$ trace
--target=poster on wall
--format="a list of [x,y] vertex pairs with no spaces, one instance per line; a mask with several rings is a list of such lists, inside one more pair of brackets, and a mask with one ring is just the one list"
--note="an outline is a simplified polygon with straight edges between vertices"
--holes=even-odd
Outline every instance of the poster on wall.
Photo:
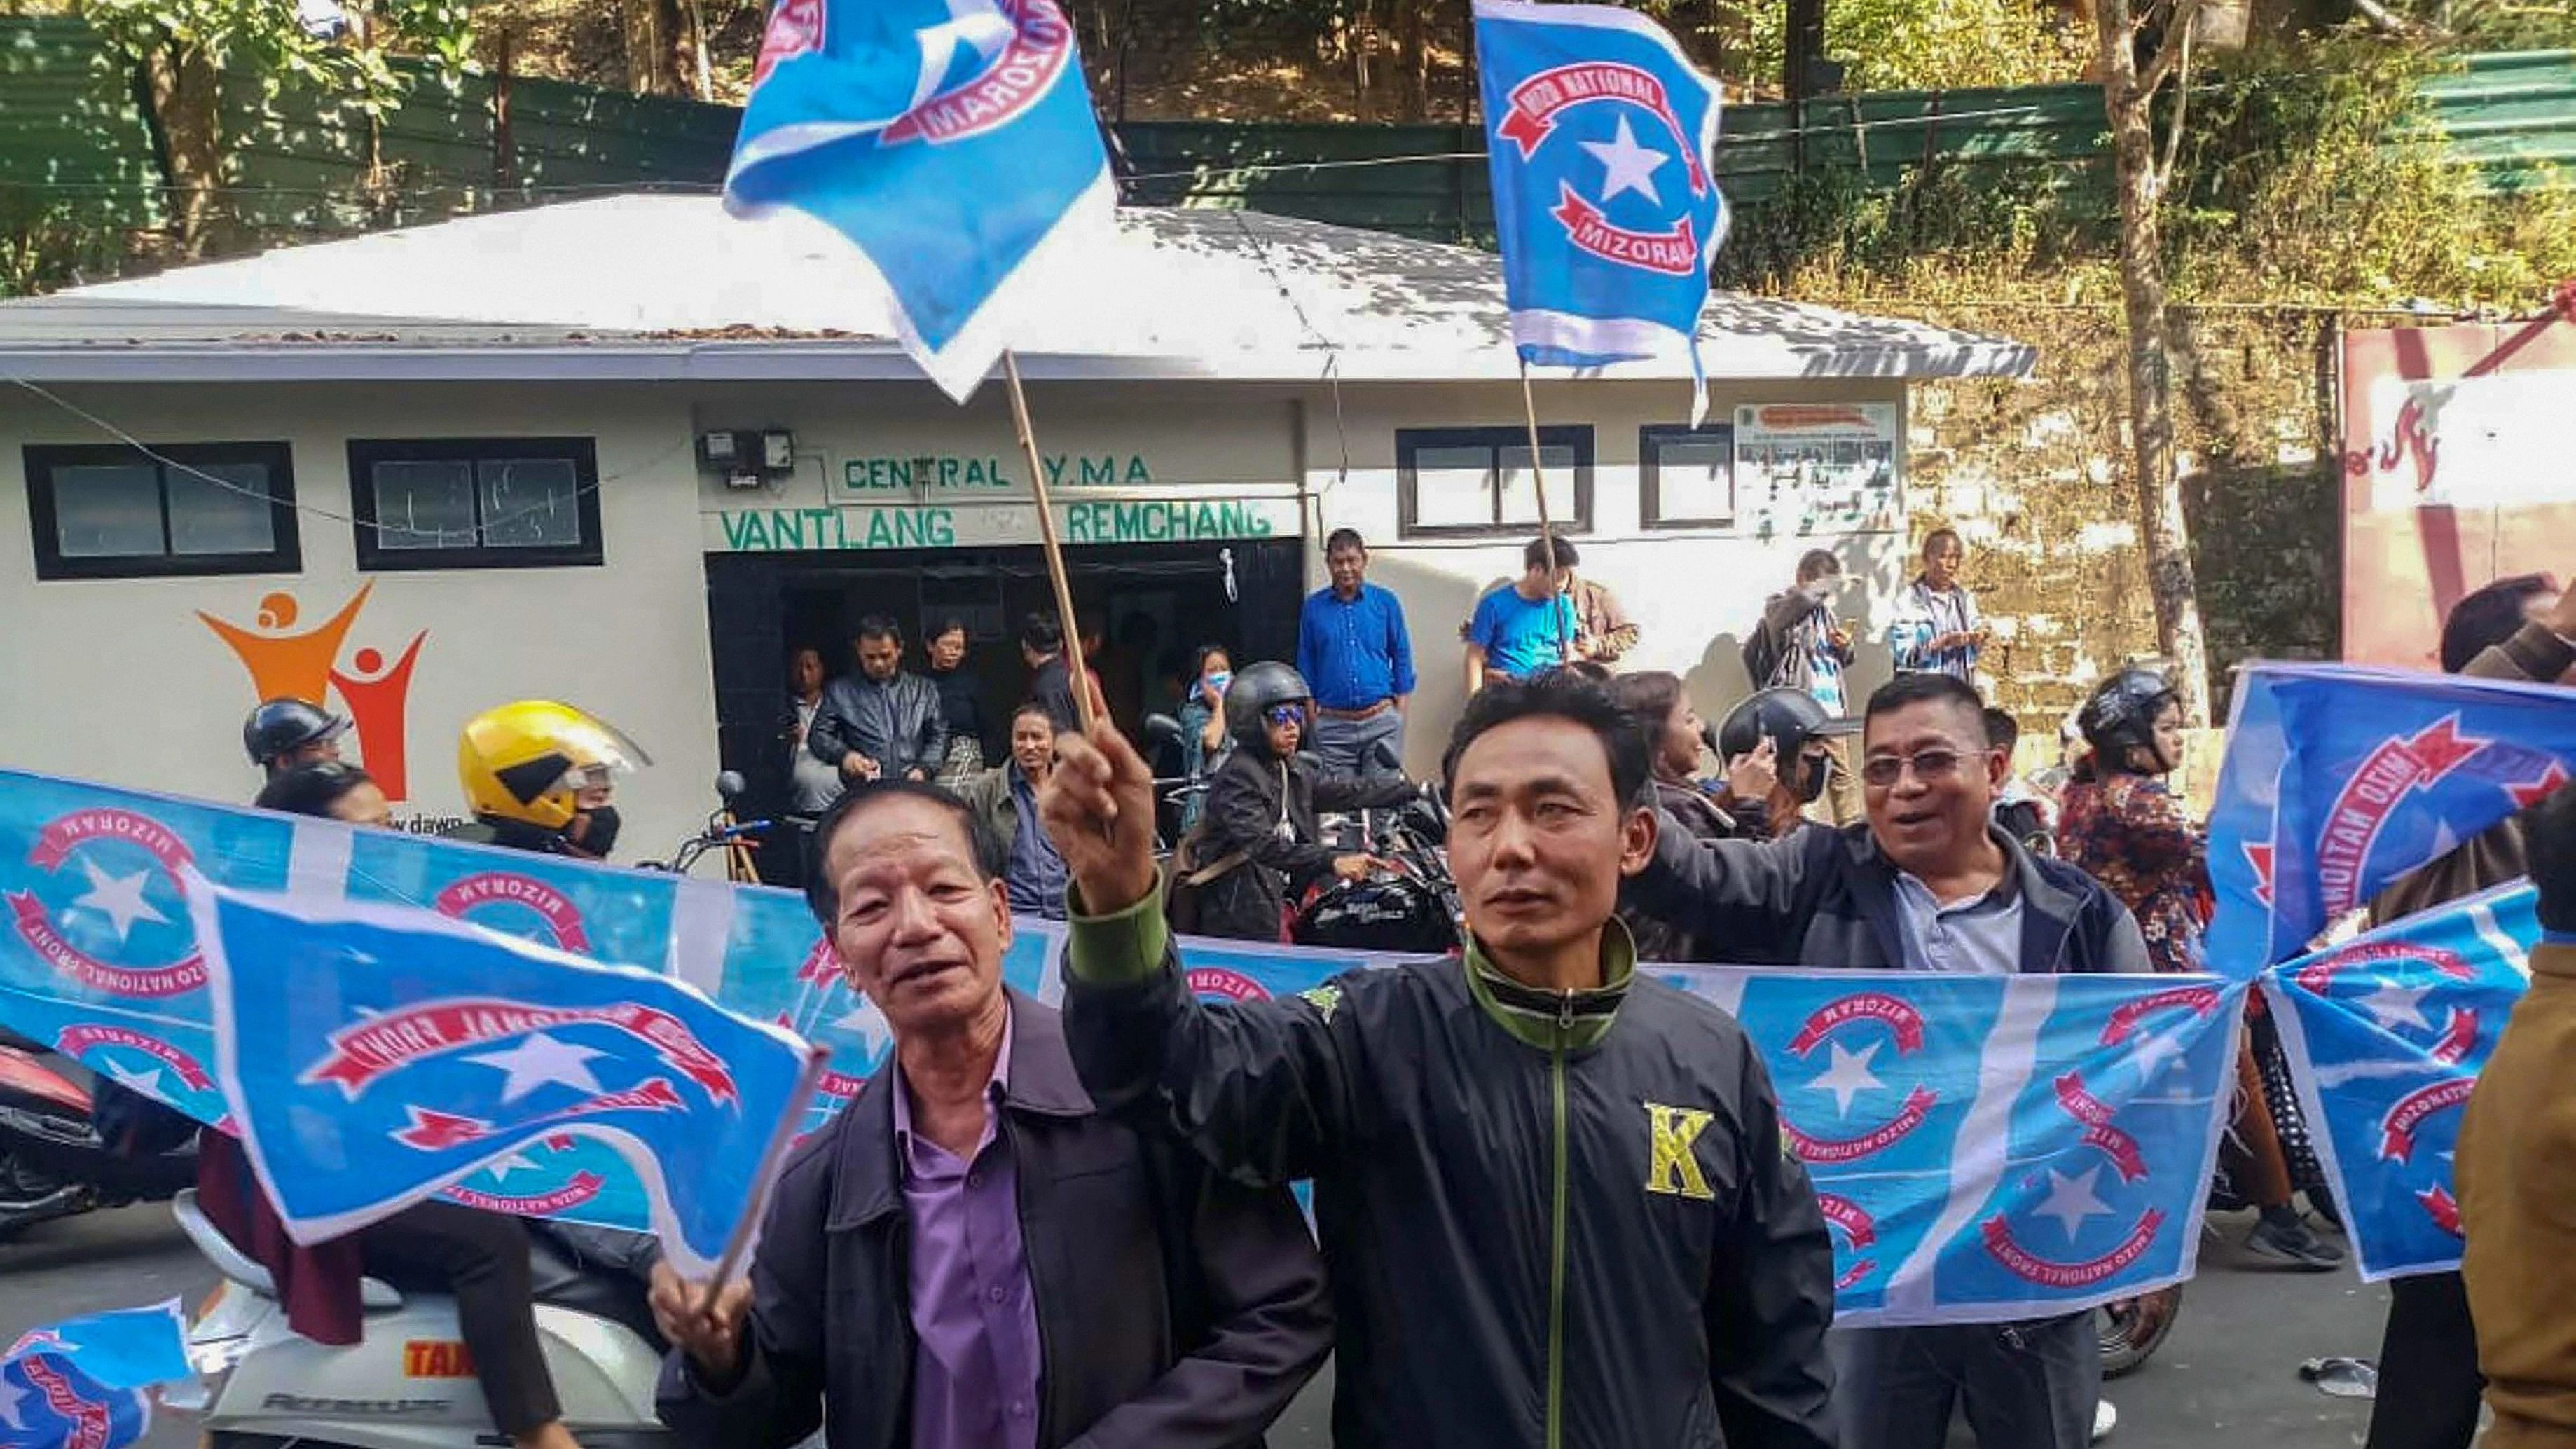
[[2565,420],[2576,407],[2576,324],[2555,312],[2534,319],[2436,327],[2353,330],[2343,336],[2343,654],[2351,662],[2435,668],[2442,619],[2463,596],[2500,578],[2532,573],[2562,575],[2569,565],[2564,541],[2576,535],[2576,475],[2563,466]]
[[1889,403],[1744,405],[1735,413],[1735,477],[1738,530],[1762,538],[1897,531],[1904,527],[1897,473],[1900,409]]

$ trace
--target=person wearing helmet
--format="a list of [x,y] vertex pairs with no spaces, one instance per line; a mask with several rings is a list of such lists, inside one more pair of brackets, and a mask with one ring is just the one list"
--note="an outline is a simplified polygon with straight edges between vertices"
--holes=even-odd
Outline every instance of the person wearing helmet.
[[1730,710],[1716,729],[1713,745],[1720,758],[1730,761],[1756,756],[1768,745],[1773,777],[1766,796],[1736,796],[1727,807],[1737,815],[1741,836],[1764,840],[1782,840],[1809,822],[1803,809],[1825,795],[1841,766],[1839,741],[1859,732],[1860,721],[1835,716],[1808,690],[1790,685],[1757,691]]
[[349,720],[297,698],[280,698],[263,702],[248,715],[243,728],[243,745],[253,764],[270,780],[301,764],[340,760],[339,739],[351,725]]
[[603,859],[618,830],[610,794],[615,776],[651,762],[624,733],[571,705],[531,699],[501,706],[469,719],[459,740],[459,776],[475,824],[450,832],[456,838],[539,852]]
[[1237,746],[1210,778],[1205,811],[1191,841],[1192,883],[1201,892],[1200,929],[1210,935],[1261,941],[1283,941],[1285,902],[1327,876],[1361,880],[1373,864],[1366,854],[1337,851],[1323,843],[1317,812],[1394,805],[1412,797],[1415,787],[1402,777],[1374,778],[1327,774],[1300,750],[1313,717],[1310,691],[1302,675],[1284,663],[1261,660],[1236,673],[1223,695],[1226,724]]
[[[2181,705],[2171,682],[2160,672],[2130,667],[2102,681],[2079,711],[2076,724],[2091,748],[2064,791],[2059,841],[2066,858],[2097,878],[2129,907],[2142,929],[2151,963],[2159,972],[2205,971],[2201,939],[2211,892],[2205,831],[2188,819],[2164,779],[2180,766],[2183,742]],[[2238,1107],[2222,1152],[2233,1185],[2261,1209],[2244,1245],[2249,1255],[2268,1264],[2305,1271],[2328,1271],[2342,1263],[2342,1252],[2309,1229],[2292,1201],[2292,1179],[2249,1039],[2240,1050]]]

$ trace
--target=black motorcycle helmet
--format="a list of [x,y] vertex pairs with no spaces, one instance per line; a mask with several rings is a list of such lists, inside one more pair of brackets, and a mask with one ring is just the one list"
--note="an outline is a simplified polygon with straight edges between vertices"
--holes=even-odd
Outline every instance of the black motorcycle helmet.
[[1287,663],[1261,660],[1238,671],[1225,692],[1224,705],[1227,730],[1238,745],[1266,755],[1268,749],[1265,716],[1270,708],[1284,704],[1311,705],[1311,690],[1301,674]]
[[2180,763],[2164,759],[2155,741],[2154,722],[2165,706],[2179,698],[2170,681],[2161,672],[2129,667],[2101,682],[2078,712],[2076,725],[2094,751],[2097,770],[2132,770],[2128,757],[2131,747],[2146,748],[2167,771]]
[[263,702],[252,711],[243,727],[243,745],[253,764],[268,769],[276,767],[299,749],[339,735],[349,727],[349,721],[296,698],[281,698]]
[[1819,799],[1827,783],[1827,767],[1804,768],[1798,763],[1809,740],[1854,735],[1861,722],[1831,717],[1813,696],[1796,687],[1782,686],[1761,690],[1738,703],[1717,726],[1711,746],[1723,763],[1752,752],[1766,736],[1775,743],[1775,769],[1801,803]]

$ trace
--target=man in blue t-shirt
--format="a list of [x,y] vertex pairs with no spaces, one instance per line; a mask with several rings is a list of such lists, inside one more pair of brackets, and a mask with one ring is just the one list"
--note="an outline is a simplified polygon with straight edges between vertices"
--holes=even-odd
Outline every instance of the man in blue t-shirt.
[[1358,531],[1340,527],[1328,537],[1324,556],[1332,583],[1308,597],[1301,612],[1297,665],[1313,692],[1315,717],[1310,750],[1328,775],[1364,776],[1402,772],[1404,710],[1416,684],[1411,645],[1401,604],[1388,589],[1365,582],[1368,551]]
[[1489,675],[1525,681],[1559,667],[1574,657],[1578,624],[1567,590],[1579,557],[1571,542],[1555,538],[1550,558],[1550,538],[1534,539],[1524,551],[1524,575],[1509,586],[1491,590],[1479,600],[1466,633],[1466,689],[1471,697],[1482,689]]

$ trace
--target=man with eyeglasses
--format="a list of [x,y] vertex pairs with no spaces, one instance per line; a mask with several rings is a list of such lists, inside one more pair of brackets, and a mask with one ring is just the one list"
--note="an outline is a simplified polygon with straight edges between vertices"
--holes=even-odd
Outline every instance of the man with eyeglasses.
[[[1994,746],[1974,688],[1949,674],[1903,674],[1871,695],[1865,710],[1861,767],[1866,823],[1839,831],[1807,830],[1775,843],[1696,839],[1669,824],[1659,832],[1655,857],[1632,884],[1633,905],[1711,944],[1719,960],[1742,963],[2001,974],[2150,971],[2143,936],[2127,910],[2091,877],[2067,863],[2033,855],[1991,821],[1991,807],[2010,770],[2009,756]],[[2092,1436],[2100,1385],[2098,1345],[2089,1312],[2037,1320],[1840,1331],[1834,1335],[1846,1449],[1939,1449],[1955,1405],[1963,1405],[1981,1449],[2083,1449]],[[1784,1106],[1794,1114],[1800,1093],[1789,1089]]]

